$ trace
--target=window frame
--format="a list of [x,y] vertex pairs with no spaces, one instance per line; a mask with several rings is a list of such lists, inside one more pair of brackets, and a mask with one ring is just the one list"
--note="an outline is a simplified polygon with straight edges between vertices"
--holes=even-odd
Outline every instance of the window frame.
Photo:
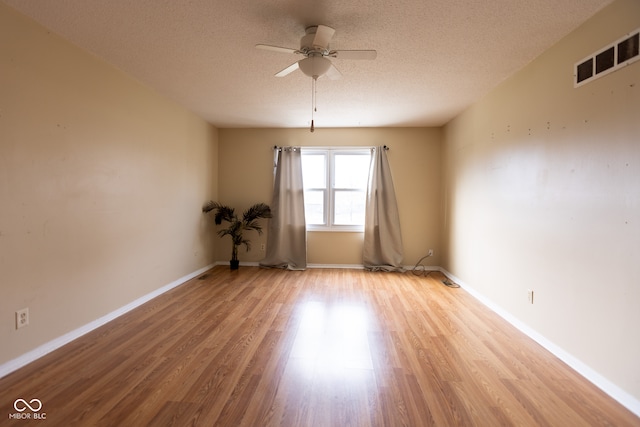
[[[367,146],[361,146],[357,147],[301,147],[301,153],[303,157],[306,155],[323,155],[325,160],[325,187],[313,187],[309,188],[305,187],[304,191],[318,191],[323,192],[323,217],[324,224],[310,224],[307,222],[307,231],[334,232],[364,232],[364,220],[362,224],[335,224],[335,209],[336,205],[335,198],[336,192],[364,191],[366,196],[366,189],[367,183],[363,188],[351,187],[335,187],[335,159],[336,155],[361,155],[368,154],[370,163],[373,147]],[[305,201],[305,211],[306,209],[306,199]]]

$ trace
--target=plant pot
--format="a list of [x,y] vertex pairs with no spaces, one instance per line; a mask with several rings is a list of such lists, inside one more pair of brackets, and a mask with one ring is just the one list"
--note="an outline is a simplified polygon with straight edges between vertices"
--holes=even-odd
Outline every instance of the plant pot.
[[239,268],[239,260],[230,260],[230,270],[238,270]]

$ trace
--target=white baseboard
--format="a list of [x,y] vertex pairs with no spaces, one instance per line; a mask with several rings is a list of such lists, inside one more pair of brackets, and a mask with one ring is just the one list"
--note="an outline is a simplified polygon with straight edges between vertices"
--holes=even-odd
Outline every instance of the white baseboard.
[[[332,264],[312,263],[307,264],[307,268],[312,269],[360,269],[360,270],[364,269],[364,264]],[[426,271],[441,271],[440,267],[434,266],[420,266]],[[259,262],[240,262],[240,266],[252,266],[254,267],[259,266]],[[218,261],[214,264],[217,266],[220,265],[225,266],[229,265],[229,261]],[[406,265],[402,267],[408,271],[412,270],[417,266],[413,265]]]
[[479,301],[519,330],[542,346],[604,392],[636,415],[640,417],[640,401],[607,379],[577,358],[543,336],[533,329],[516,318],[501,307],[443,268],[439,268],[440,271]]
[[214,264],[209,265],[176,280],[160,288],[133,301],[126,305],[91,322],[50,341],[18,357],[0,365],[0,378],[34,361],[55,350],[97,328],[109,322],[156,297],[178,286],[212,268]]
[[440,272],[442,271],[440,267],[436,266],[422,265],[408,265],[404,267],[407,272],[410,272],[416,269],[416,271],[424,271],[431,272],[435,271]]
[[[307,267],[310,268],[333,268],[354,269],[359,269],[361,270],[365,268],[363,264],[308,264]],[[440,267],[434,266],[419,266],[426,271],[441,271]],[[402,267],[407,271],[411,271],[417,266],[413,265],[406,265]]]
[[[364,268],[362,264],[307,264],[307,268],[312,269],[312,268],[316,269],[317,268],[321,269],[323,268],[328,269],[332,268],[353,269],[362,269]],[[257,262],[246,262],[242,261],[239,265],[249,267],[259,267],[261,263]],[[225,266],[229,266],[229,261],[218,261],[214,264],[217,266],[220,265]]]
[[365,267],[361,264],[327,264],[309,263],[311,264],[307,264],[307,267],[311,269],[360,269],[361,271]]
[[[248,266],[255,267],[259,266],[259,262],[247,262],[243,261],[239,263],[239,266]],[[229,267],[230,263],[229,261],[218,261],[213,265],[218,266],[225,266]]]
[[[312,269],[364,269],[364,264],[332,264],[312,263],[307,264],[307,268]],[[440,267],[436,266],[423,266],[419,266],[426,271],[441,271]],[[247,266],[256,267],[260,265],[259,262],[244,262],[244,261],[239,264],[241,266]],[[228,266],[230,262],[226,261],[218,261],[214,264],[217,266],[221,265],[224,266]],[[413,265],[406,265],[402,267],[407,271],[413,270],[417,266]]]

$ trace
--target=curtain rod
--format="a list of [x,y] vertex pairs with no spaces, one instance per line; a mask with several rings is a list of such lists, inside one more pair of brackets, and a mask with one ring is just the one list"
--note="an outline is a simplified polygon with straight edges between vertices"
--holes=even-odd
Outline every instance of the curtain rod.
[[[275,150],[280,150],[284,147],[280,147],[276,145],[274,145],[273,148]],[[386,145],[383,145],[383,149],[386,151],[390,150],[390,147]],[[285,146],[284,148],[286,148]]]
[[[386,151],[390,150],[390,147],[386,145],[383,145],[382,148],[385,152]],[[371,152],[373,153],[377,147],[371,147]]]
[[284,150],[295,151],[300,149],[300,147],[286,146],[280,146],[274,145],[273,148],[273,150],[280,151]]

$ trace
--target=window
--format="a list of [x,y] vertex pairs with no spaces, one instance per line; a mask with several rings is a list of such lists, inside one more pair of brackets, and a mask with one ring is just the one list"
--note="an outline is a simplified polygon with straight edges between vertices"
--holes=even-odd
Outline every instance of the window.
[[302,148],[302,163],[304,187],[306,224],[308,230],[341,231],[364,231],[364,226],[366,191],[371,155],[371,148],[362,149],[330,148],[326,149]]

